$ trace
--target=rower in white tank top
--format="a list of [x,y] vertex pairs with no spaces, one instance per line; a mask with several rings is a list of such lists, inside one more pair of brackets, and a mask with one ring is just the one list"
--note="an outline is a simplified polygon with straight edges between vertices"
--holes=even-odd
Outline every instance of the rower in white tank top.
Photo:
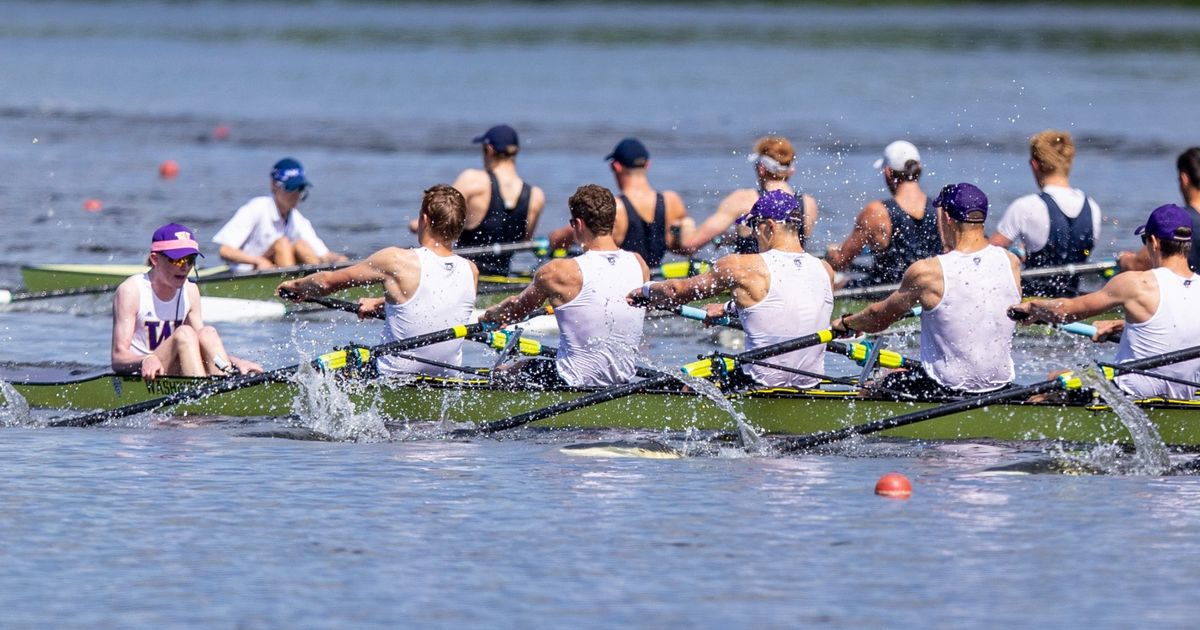
[[642,268],[635,254],[622,250],[591,251],[571,259],[578,264],[582,275],[582,287],[576,298],[554,309],[561,335],[555,364],[560,377],[571,386],[609,386],[631,381],[636,371],[635,362],[642,335],[644,310],[628,306],[625,295],[643,283]]
[[[1200,343],[1200,275],[1194,274],[1185,279],[1164,266],[1151,270],[1158,284],[1160,306],[1151,318],[1141,323],[1126,323],[1115,358],[1117,363],[1161,354]],[[1180,400],[1191,400],[1195,398],[1195,389],[1182,384],[1174,383],[1143,375],[1131,373],[1117,376],[1116,382],[1121,389],[1134,396],[1141,398],[1159,397]],[[1200,359],[1155,368],[1151,371],[1167,376],[1194,381],[1200,376]]]
[[944,290],[940,303],[921,314],[920,357],[929,376],[944,387],[971,393],[992,391],[1011,383],[1015,375],[1010,346],[1016,324],[1006,316],[1006,309],[1021,299],[1007,252],[999,247],[990,245],[971,254],[953,251],[938,256],[944,280]]
[[[421,276],[417,291],[403,304],[386,303],[384,307],[385,321],[382,342],[387,343],[445,329],[468,322],[471,317],[476,297],[476,287],[470,264],[466,259],[456,255],[441,257],[425,247],[412,249],[420,261]],[[392,356],[380,356],[377,362],[380,372],[385,375],[401,373],[417,373],[438,376],[457,376],[456,372],[443,368]],[[445,363],[461,365],[463,340],[455,339],[412,350],[410,354]]]
[[163,301],[156,296],[151,285],[148,273],[134,275],[139,293],[139,303],[131,347],[136,352],[147,355],[152,353],[164,341],[169,338],[175,329],[184,323],[190,307],[190,301],[187,295],[187,283],[182,287],[173,298]]
[[[748,351],[829,328],[833,304],[833,297],[830,276],[819,259],[807,253],[791,253],[772,249],[760,254],[770,274],[768,293],[765,298],[752,306],[737,311],[746,335],[744,348]],[[820,379],[793,374],[755,365],[748,365],[743,368],[757,383],[768,386],[815,387]],[[816,373],[824,373],[824,345],[795,351],[772,358],[771,363]]]

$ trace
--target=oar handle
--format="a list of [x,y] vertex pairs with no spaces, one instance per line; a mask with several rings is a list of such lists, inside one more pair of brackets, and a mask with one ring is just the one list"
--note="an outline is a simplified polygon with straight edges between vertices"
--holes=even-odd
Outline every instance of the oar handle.
[[[682,305],[676,308],[675,312],[685,318],[703,322],[708,319],[707,312],[703,309],[686,305]],[[739,329],[741,329],[741,323],[726,315],[713,321],[712,325],[724,326]]]

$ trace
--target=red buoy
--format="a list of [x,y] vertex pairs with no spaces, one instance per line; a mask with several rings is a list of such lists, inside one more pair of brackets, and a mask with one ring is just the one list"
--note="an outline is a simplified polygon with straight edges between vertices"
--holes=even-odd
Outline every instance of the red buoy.
[[84,201],[83,206],[83,210],[93,213],[97,213],[101,211],[103,207],[103,203],[99,199],[89,198]]
[[908,478],[901,473],[893,472],[889,472],[879,479],[875,487],[875,494],[890,498],[907,499],[911,497],[912,493],[912,487]]
[[180,168],[176,161],[172,160],[166,160],[160,164],[159,170],[159,174],[162,179],[173,179],[179,174]]
[[230,133],[230,127],[224,124],[216,126],[213,130],[213,138],[217,140],[225,140],[229,137]]

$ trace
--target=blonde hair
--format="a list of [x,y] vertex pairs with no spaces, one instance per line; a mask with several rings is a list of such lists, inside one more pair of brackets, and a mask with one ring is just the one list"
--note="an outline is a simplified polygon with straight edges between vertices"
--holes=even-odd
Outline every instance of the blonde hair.
[[1064,176],[1069,176],[1075,153],[1075,145],[1069,132],[1050,129],[1041,132],[1033,136],[1030,141],[1030,150],[1031,158],[1037,161],[1039,171],[1043,176],[1058,173]]

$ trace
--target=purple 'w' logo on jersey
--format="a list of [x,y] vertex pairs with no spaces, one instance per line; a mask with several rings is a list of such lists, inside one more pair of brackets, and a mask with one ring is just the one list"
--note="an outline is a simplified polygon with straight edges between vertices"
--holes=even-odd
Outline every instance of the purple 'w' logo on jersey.
[[158,321],[153,320],[145,322],[150,351],[154,351],[164,341],[171,336],[172,332],[182,324],[184,320],[164,321]]

